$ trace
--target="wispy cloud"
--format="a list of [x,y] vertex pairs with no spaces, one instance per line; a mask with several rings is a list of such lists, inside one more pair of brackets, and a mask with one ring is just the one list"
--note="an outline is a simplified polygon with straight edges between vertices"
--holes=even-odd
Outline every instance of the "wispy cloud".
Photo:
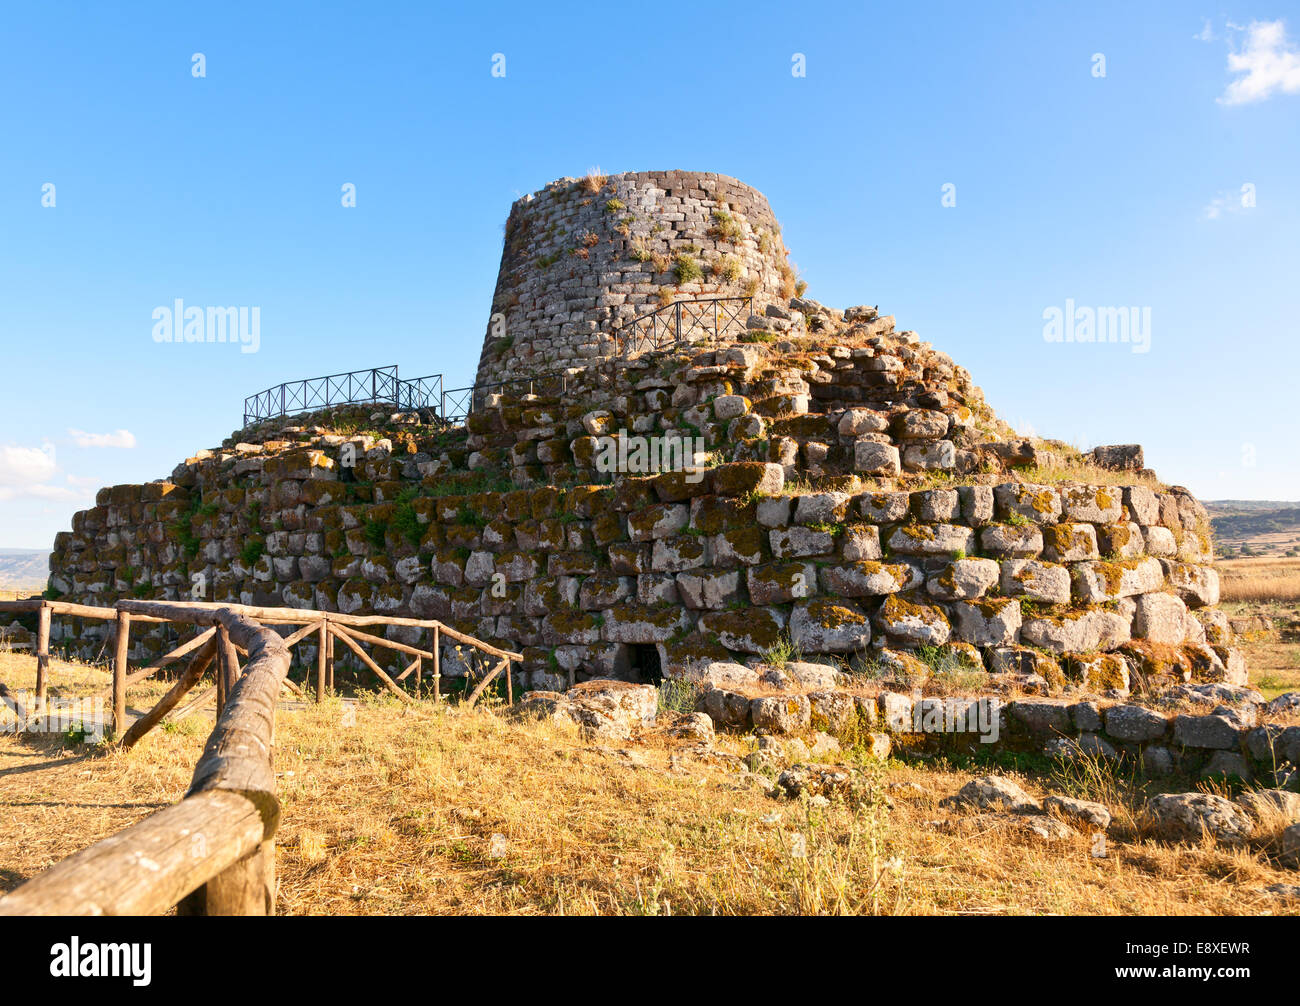
[[54,475],[57,469],[53,445],[47,444],[41,447],[26,447],[10,445],[0,445],[0,487],[20,487],[38,483],[48,482]]
[[1216,220],[1221,218],[1225,215],[1240,213],[1253,208],[1256,204],[1255,187],[1252,183],[1245,183],[1238,192],[1222,191],[1212,198],[1202,211],[1203,218],[1209,220]]
[[1279,19],[1271,22],[1253,21],[1243,28],[1229,22],[1228,29],[1244,33],[1244,39],[1238,47],[1229,42],[1228,71],[1237,77],[1229,83],[1223,95],[1216,100],[1223,105],[1240,105],[1262,101],[1277,93],[1300,94],[1300,51],[1287,36],[1284,21]]
[[1204,21],[1202,31],[1192,37],[1193,39],[1205,42],[1213,41],[1217,37],[1214,31],[1211,21],[1207,17]]
[[120,448],[127,449],[136,447],[136,439],[130,431],[121,429],[108,433],[98,434],[69,428],[68,433],[76,446],[86,448]]
[[0,445],[0,502],[20,498],[31,498],[57,500],[81,499],[85,493],[50,484],[58,471],[53,445],[46,444],[41,447],[30,447],[10,445]]

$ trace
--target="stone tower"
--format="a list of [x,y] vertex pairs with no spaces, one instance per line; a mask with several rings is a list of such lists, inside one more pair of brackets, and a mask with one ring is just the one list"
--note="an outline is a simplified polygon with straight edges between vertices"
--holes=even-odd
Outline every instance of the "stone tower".
[[510,211],[492,311],[475,383],[488,383],[577,365],[610,352],[612,328],[675,298],[751,295],[760,314],[764,303],[793,296],[795,280],[776,220],[764,195],[736,179],[710,172],[660,171],[561,179],[517,201]]

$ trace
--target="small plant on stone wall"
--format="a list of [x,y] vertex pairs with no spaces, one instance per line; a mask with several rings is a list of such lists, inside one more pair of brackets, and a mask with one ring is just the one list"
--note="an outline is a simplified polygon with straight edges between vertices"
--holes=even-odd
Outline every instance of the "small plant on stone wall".
[[763,652],[762,656],[763,662],[773,667],[780,668],[791,662],[799,662],[803,659],[800,649],[787,634],[782,634],[773,645]]
[[246,541],[240,553],[241,562],[250,569],[255,565],[262,556],[265,550],[265,541],[259,537],[252,537]]
[[631,245],[629,251],[629,257],[638,262],[645,262],[651,260],[654,254],[646,245],[644,238],[638,238]]
[[626,205],[623,201],[615,197],[608,200],[605,204],[605,211],[611,213],[616,213],[625,209]]
[[603,190],[608,181],[608,176],[604,174],[598,166],[590,169],[580,183],[581,188],[589,193],[596,194]]
[[734,244],[740,242],[743,238],[743,229],[741,225],[730,213],[720,210],[715,210],[712,215],[713,222],[708,231],[710,237],[719,240],[723,240]]
[[699,281],[703,276],[703,272],[698,262],[689,254],[682,253],[675,256],[673,270],[678,282],[684,284]]
[[372,549],[376,551],[382,551],[385,545],[387,530],[387,523],[380,521],[367,521],[363,528],[363,536]]
[[780,293],[782,300],[788,300],[794,297],[797,284],[796,270],[787,262],[783,261],[778,264],[778,271],[781,278]]
[[753,298],[758,292],[760,285],[758,277],[751,277],[746,283],[743,289],[745,296]]
[[457,515],[457,523],[461,525],[481,527],[486,525],[489,521],[486,517],[472,509],[467,503],[459,508]]
[[714,262],[712,269],[715,276],[726,282],[736,282],[740,277],[743,270],[740,262],[734,255],[724,255]]
[[397,497],[390,525],[413,545],[418,545],[423,536],[423,527],[419,522],[413,502],[419,495],[418,489],[412,487],[402,491]]

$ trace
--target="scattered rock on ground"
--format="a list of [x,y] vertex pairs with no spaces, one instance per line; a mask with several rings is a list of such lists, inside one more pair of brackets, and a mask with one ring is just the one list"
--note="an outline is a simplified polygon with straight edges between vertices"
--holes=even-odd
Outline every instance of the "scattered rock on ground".
[[696,711],[695,713],[671,713],[661,714],[656,722],[663,727],[668,736],[680,739],[690,740],[709,745],[713,744],[715,736],[712,719],[705,713]]
[[1279,851],[1279,858],[1284,865],[1294,868],[1300,868],[1300,823],[1288,827],[1282,832]]
[[994,775],[986,775],[972,780],[964,785],[956,794],[941,801],[939,805],[952,808],[963,807],[1006,810],[1020,814],[1041,812],[1041,805],[1026,793],[1017,783],[1005,777]]
[[1253,834],[1254,824],[1246,812],[1226,798],[1206,793],[1159,794],[1148,802],[1148,810],[1152,818],[1154,830],[1168,838],[1197,841],[1207,834],[1225,845],[1243,844]]
[[1108,809],[1101,803],[1054,795],[1046,798],[1043,808],[1049,813],[1074,822],[1104,831],[1110,824],[1112,817]]
[[541,691],[529,692],[518,705],[520,712],[534,714],[557,722],[576,725],[586,736],[625,740],[630,738],[635,730],[653,723],[657,714],[658,692],[653,686],[603,679],[593,679],[575,686],[564,693]]
[[777,787],[792,799],[803,795],[824,797],[845,796],[851,792],[855,779],[854,771],[848,766],[800,763],[782,772],[777,780]]
[[1300,691],[1292,691],[1278,696],[1264,706],[1263,711],[1266,715],[1278,715],[1286,713],[1300,713]]

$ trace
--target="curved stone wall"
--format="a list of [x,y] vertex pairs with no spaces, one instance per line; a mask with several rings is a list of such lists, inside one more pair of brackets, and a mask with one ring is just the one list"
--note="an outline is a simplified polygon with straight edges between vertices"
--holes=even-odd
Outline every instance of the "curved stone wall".
[[735,179],[711,172],[659,171],[560,180],[515,202],[509,215],[497,285],[479,366],[475,383],[488,383],[581,364],[611,351],[610,329],[675,298],[753,295],[759,312],[767,302],[790,299],[795,282],[776,220],[763,194]]

